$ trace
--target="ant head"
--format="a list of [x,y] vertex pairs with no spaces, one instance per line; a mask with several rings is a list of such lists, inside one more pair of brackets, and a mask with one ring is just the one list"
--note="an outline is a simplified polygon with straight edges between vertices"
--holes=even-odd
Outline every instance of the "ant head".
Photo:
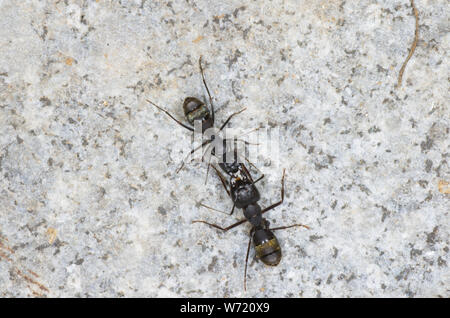
[[184,100],[183,107],[185,116],[188,122],[193,126],[196,120],[200,120],[202,125],[202,133],[209,128],[213,127],[213,122],[209,108],[207,107],[205,103],[194,97],[188,97]]
[[219,161],[219,166],[228,174],[233,174],[237,173],[240,169],[241,168],[241,164],[240,164],[236,149],[234,149],[234,151],[227,149],[227,146],[224,139],[224,141],[222,151],[223,154],[219,160],[221,159],[221,161]]

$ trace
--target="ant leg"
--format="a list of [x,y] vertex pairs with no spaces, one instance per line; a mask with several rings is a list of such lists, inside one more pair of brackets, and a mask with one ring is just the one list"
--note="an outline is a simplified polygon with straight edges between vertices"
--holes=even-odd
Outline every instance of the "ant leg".
[[249,160],[246,156],[245,159],[252,167],[254,167],[261,175],[261,177],[257,179],[254,183],[258,183],[257,182],[264,178],[264,174],[251,162]]
[[246,167],[244,167],[246,166],[242,164],[241,166],[244,172],[248,177],[253,184],[254,184],[253,178],[252,177],[250,173]]
[[214,124],[215,115],[214,108],[211,95],[207,85],[206,82],[204,75],[204,71],[203,70],[201,60],[202,62],[202,56],[200,56],[199,61],[199,66],[201,73],[203,82],[208,94],[211,107],[211,111],[212,121]]
[[181,122],[175,118],[167,111],[161,107],[157,105],[151,101],[147,99],[147,103],[148,102],[157,108],[165,113],[176,122],[183,127],[193,132],[194,130],[193,128],[186,125]]
[[[210,164],[208,164],[208,170],[210,166],[215,170],[221,181],[224,188],[229,196],[231,197],[230,193],[227,187],[227,182],[225,178],[218,170],[214,165]],[[200,205],[213,210],[228,214],[231,216],[234,212],[235,207],[235,203],[233,201],[233,206],[231,212],[229,213],[224,212],[207,206],[200,202]]]
[[216,172],[220,179],[222,183],[222,184],[226,191],[229,196],[231,197],[230,191],[228,190],[227,186],[227,182],[225,178],[220,172],[214,165],[211,165]]
[[285,226],[274,228],[269,228],[269,230],[273,231],[277,230],[286,229],[293,227],[304,227],[308,229],[310,229],[310,227],[306,225],[300,224],[294,224],[289,226]]
[[227,119],[222,125],[219,130],[219,131],[223,130],[223,129],[228,123],[231,119],[233,117],[236,115],[237,115],[246,110],[246,108],[243,108],[243,109],[230,115]]
[[264,174],[255,181],[254,180],[254,184],[255,184],[264,178]]
[[[264,174],[244,155],[244,159],[254,168],[261,174],[261,177],[257,179],[257,180],[253,182],[254,184],[258,182],[259,181],[264,178]],[[238,141],[243,143],[246,145],[260,145],[257,143],[251,143],[247,141],[240,139],[236,138],[235,141],[236,142]],[[250,175],[248,169],[246,169],[248,173],[249,177]],[[236,146],[237,147],[235,143],[235,150],[236,148],[237,150]],[[259,129],[258,127],[256,130]]]
[[[253,185],[254,183],[253,179],[252,177],[246,166],[244,164],[240,163],[240,166],[251,182]],[[234,140],[234,146],[235,156],[237,156],[239,155],[237,151],[237,143],[235,138]]]
[[247,250],[245,263],[244,278],[244,291],[246,291],[246,285],[247,269],[249,253],[252,239],[253,234],[254,230],[252,229],[250,232],[250,237]]
[[216,224],[209,223],[205,221],[201,220],[195,220],[191,222],[193,223],[203,223],[215,228],[221,230],[225,232],[237,226],[242,224],[248,220],[244,219],[229,226],[224,228]]
[[285,169],[283,169],[283,173],[281,181],[282,186],[281,189],[281,200],[273,204],[266,208],[261,211],[262,214],[278,206],[283,203],[284,199],[284,183],[285,173]]
[[[234,136],[233,138],[235,143],[237,141],[244,143],[246,146],[251,145],[259,145],[259,143],[253,143],[239,138],[242,137],[251,133],[259,130],[262,127],[258,127],[258,128],[253,129],[239,135],[240,136]],[[240,113],[241,112],[247,109],[245,108],[241,110],[241,111],[231,115],[233,115],[233,116]],[[225,124],[224,122],[224,125],[230,120],[232,116],[230,116],[229,120],[228,118]],[[222,126],[221,130],[223,128]]]
[[234,212],[235,207],[235,203],[234,201],[232,209],[229,215],[231,216]]
[[[213,156],[211,153],[209,153],[209,157],[208,161],[206,177],[205,178],[205,184],[206,186],[209,174],[209,169],[211,164],[211,160]],[[202,157],[202,161],[203,161],[206,154],[212,145],[210,144],[205,151]]]
[[[264,174],[255,181],[253,181],[253,178],[252,178],[250,173],[247,168],[243,165],[242,166],[242,167],[245,172],[249,178],[252,183],[254,184],[258,182],[259,181],[264,178]],[[246,157],[247,161],[249,160]],[[259,169],[258,170],[259,172]]]
[[190,152],[183,160],[179,168],[177,168],[176,173],[177,173],[184,167],[185,163],[190,156],[196,151],[206,145],[210,143],[211,141],[212,140],[207,140],[204,142],[196,148],[190,151]]
[[194,223],[203,223],[215,228],[221,230],[225,232],[229,229],[225,228],[223,228],[218,225],[206,222],[207,221],[199,220],[195,220],[191,222]]
[[[258,128],[253,129],[246,132],[236,137],[242,137],[251,133],[255,131],[257,131],[262,127],[258,127]],[[246,142],[249,144],[254,144],[252,143]],[[256,144],[254,145],[258,145],[260,144]],[[244,108],[242,111],[245,110]]]
[[207,152],[208,154],[208,151],[212,145],[210,143],[203,153],[202,158],[202,163],[204,161],[206,154]]
[[229,213],[216,209],[206,205],[201,202],[198,202],[199,205],[209,209],[215,211],[225,214],[227,214]]
[[208,178],[210,165],[211,157],[210,158],[208,162],[207,171],[205,179],[205,185],[207,184],[207,180]]
[[235,205],[234,203],[231,211],[231,213],[229,213],[213,208],[206,205],[201,202],[198,202],[199,205],[212,210],[222,213],[232,216],[231,215],[234,213]]
[[[230,193],[226,185],[227,182],[225,178],[218,170],[214,165],[209,164],[208,167],[209,169],[209,166],[213,167],[220,179],[224,188],[229,196],[231,197]],[[231,216],[234,212],[235,208],[235,202],[233,202],[233,206],[231,212],[229,213],[224,212],[208,206],[200,202],[199,204],[204,207],[223,213],[225,213]],[[211,224],[204,221],[193,221],[193,223],[195,223],[199,222],[204,223],[219,229],[225,230],[227,230],[219,226]],[[230,227],[231,228],[235,226]]]

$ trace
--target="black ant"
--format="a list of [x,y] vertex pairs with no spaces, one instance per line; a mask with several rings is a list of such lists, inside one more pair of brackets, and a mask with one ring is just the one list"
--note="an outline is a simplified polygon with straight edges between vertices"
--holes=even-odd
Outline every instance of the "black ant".
[[[227,193],[231,198],[233,202],[233,208],[230,214],[231,215],[235,207],[243,209],[243,213],[246,219],[244,219],[224,228],[224,227],[201,220],[196,220],[192,223],[203,223],[225,232],[248,221],[252,224],[246,257],[244,276],[244,290],[246,290],[246,277],[249,252],[252,240],[254,244],[256,252],[256,257],[260,259],[264,264],[272,266],[278,265],[282,257],[281,248],[277,239],[273,233],[273,231],[295,227],[304,227],[310,229],[307,225],[297,224],[273,228],[269,228],[270,224],[262,215],[283,203],[284,199],[284,188],[285,170],[283,170],[283,175],[281,181],[281,200],[262,210],[258,203],[261,195],[254,184],[263,178],[261,177],[254,182],[246,167],[242,164],[234,164],[227,166],[221,166],[222,170],[229,175],[230,181],[228,182],[216,167],[212,166],[218,175]],[[229,189],[227,188],[227,184],[229,184]],[[208,206],[201,204],[208,208]]]
[[[178,120],[174,117],[166,110],[147,99],[148,102],[162,111],[180,125],[190,131],[194,132],[193,126],[196,121],[200,121],[203,134],[208,129],[214,127],[215,117],[214,107],[211,95],[205,79],[202,63],[202,56],[199,59],[199,66],[202,77],[203,83],[208,94],[211,109],[209,109],[205,103],[195,97],[186,97],[183,104],[184,113],[189,125],[187,125]],[[214,141],[216,136],[212,133],[210,137],[199,146],[191,151],[188,156],[192,155],[197,150]],[[224,128],[234,116],[239,114],[245,110],[245,108],[230,115],[220,127],[218,132],[222,131]],[[181,165],[177,170],[177,173],[184,167],[184,159]]]

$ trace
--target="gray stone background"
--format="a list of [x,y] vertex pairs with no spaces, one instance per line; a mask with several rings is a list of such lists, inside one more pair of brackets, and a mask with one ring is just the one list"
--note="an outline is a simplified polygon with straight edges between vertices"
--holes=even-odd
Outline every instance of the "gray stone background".
[[[405,70],[402,87],[396,87],[398,74],[414,39],[415,18],[408,0],[380,1],[288,1],[204,1],[0,1],[0,297],[32,296],[67,297],[176,297],[180,296],[261,297],[449,297],[449,117],[449,9],[447,0],[416,0],[420,21],[419,42]],[[289,229],[277,233],[285,257],[277,267],[267,267],[250,255],[247,293],[243,289],[244,264],[250,226],[246,224],[226,233],[190,221],[202,218],[225,226],[243,217],[239,210],[232,217],[200,207],[198,201],[228,212],[232,204],[214,173],[205,185],[206,164],[191,163],[178,174],[174,173],[180,161],[179,149],[191,148],[191,135],[145,101],[148,97],[182,119],[182,103],[185,96],[205,96],[197,63],[199,56],[204,55],[206,76],[215,101],[218,123],[244,106],[248,108],[229,125],[244,132],[257,127],[280,127],[280,162],[274,162],[267,158],[258,166],[266,176],[259,185],[262,207],[278,200],[282,167],[287,171],[285,204],[266,214],[272,225],[307,224],[311,229]]]

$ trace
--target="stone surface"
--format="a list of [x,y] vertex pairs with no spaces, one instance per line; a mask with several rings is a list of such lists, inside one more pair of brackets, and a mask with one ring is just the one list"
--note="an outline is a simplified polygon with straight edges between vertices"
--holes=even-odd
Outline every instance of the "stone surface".
[[[0,1],[0,296],[96,297],[207,297],[386,297],[449,297],[449,181],[449,32],[447,0],[416,1],[420,22],[419,43],[406,68],[402,87],[396,88],[397,77],[414,37],[415,19],[408,1],[249,1],[139,1],[98,1]],[[257,165],[266,176],[259,184],[262,207],[278,200],[282,168],[286,168],[286,201],[266,216],[274,226],[304,222],[312,229],[292,229],[276,232],[284,253],[278,267],[267,267],[250,255],[247,293],[243,289],[244,262],[250,227],[246,224],[226,233],[190,221],[200,219],[227,225],[243,217],[239,210],[232,217],[200,207],[198,201],[228,212],[232,205],[217,177],[213,173],[205,186],[206,164],[192,163],[176,175],[181,150],[191,147],[190,134],[146,102],[147,97],[171,111],[178,119],[183,117],[181,105],[185,96],[205,96],[197,63],[199,56],[204,55],[206,76],[216,104],[218,123],[244,106],[248,109],[232,121],[231,126],[242,132],[258,127],[280,127],[279,162],[265,158]]]

